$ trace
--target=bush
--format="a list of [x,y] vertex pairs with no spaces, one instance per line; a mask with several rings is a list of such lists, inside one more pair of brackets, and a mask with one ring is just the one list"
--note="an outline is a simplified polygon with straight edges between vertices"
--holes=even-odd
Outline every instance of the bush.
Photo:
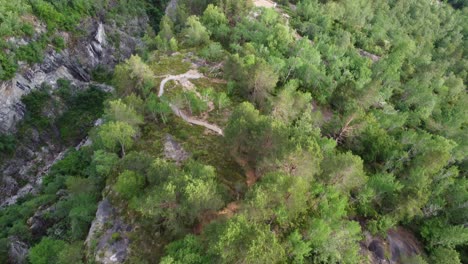
[[64,49],[66,47],[65,40],[64,41],[63,37],[59,36],[55,36],[52,40],[52,44],[55,46],[56,50],[60,51]]
[[123,198],[128,199],[138,195],[143,188],[145,183],[145,178],[142,176],[132,171],[126,170],[119,175],[116,183],[114,187],[115,189]]
[[448,263],[457,264],[461,263],[461,261],[458,253],[456,250],[447,248],[437,248],[433,250],[433,251],[430,255],[430,263],[437,264],[443,264]]
[[223,60],[224,56],[224,52],[223,48],[220,43],[214,42],[212,44],[211,42],[208,46],[201,50],[200,55],[202,57],[210,61],[218,61]]
[[203,26],[199,20],[199,18],[195,16],[190,16],[187,20],[186,27],[183,31],[183,35],[185,36],[185,42],[188,46],[192,47],[202,45],[207,44],[210,38],[210,34],[207,29]]
[[44,264],[57,263],[58,257],[59,254],[66,244],[63,240],[56,240],[46,237],[40,241],[40,243],[33,247],[29,252],[28,256],[31,264]]
[[65,100],[69,107],[57,121],[57,125],[60,129],[61,138],[66,142],[72,142],[78,139],[84,138],[89,129],[93,127],[94,121],[102,115],[103,111],[103,103],[107,96],[105,92],[93,87],[92,87],[84,91],[80,92]]
[[62,264],[68,264],[66,263],[75,264],[83,264],[82,259],[83,241],[79,241],[70,245],[66,245],[60,253],[59,252],[58,259],[58,263]]
[[16,140],[14,136],[10,135],[6,135],[0,134],[0,153],[8,154],[12,153],[15,149],[16,144]]
[[33,36],[34,32],[34,28],[33,25],[29,24],[30,23],[26,23],[22,25],[21,30],[25,35],[29,36]]
[[0,80],[8,80],[14,77],[15,74],[17,70],[18,66],[16,62],[12,57],[7,55],[7,54],[1,53],[0,54]]
[[42,129],[50,125],[50,119],[43,115],[43,110],[51,98],[48,92],[48,87],[42,87],[42,88],[31,92],[27,95],[22,97],[21,100],[26,107],[26,115],[24,120],[25,126],[34,126],[38,128]]
[[29,63],[38,63],[42,62],[43,58],[43,52],[44,54],[43,48],[41,44],[37,42],[32,42],[26,45],[20,46],[16,52],[17,59],[21,61],[25,61]]

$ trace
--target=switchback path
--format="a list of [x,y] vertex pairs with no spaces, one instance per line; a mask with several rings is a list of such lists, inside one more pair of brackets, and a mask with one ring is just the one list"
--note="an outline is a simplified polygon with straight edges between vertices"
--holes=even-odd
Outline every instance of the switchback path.
[[[195,125],[202,126],[210,130],[215,132],[223,137],[224,134],[222,129],[216,125],[211,124],[202,120],[199,120],[189,116],[184,113],[176,106],[171,103],[170,102],[170,106],[174,114],[178,116],[188,123]],[[169,75],[164,78],[161,82],[158,94],[158,97],[161,97],[164,93],[164,88],[167,82],[172,80],[173,81],[177,81],[181,83],[190,79],[197,79],[205,77],[202,74],[195,70],[191,70],[183,74],[177,75]]]

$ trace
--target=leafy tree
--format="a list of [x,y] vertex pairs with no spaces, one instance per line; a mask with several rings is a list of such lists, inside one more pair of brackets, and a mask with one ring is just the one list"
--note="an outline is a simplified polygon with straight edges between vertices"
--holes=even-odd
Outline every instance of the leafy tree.
[[235,22],[239,20],[245,16],[251,8],[252,8],[253,4],[251,0],[242,1],[228,0],[220,0],[219,2],[219,6],[221,10],[223,10],[224,13],[230,22]]
[[279,93],[274,99],[272,105],[272,116],[280,120],[286,124],[289,124],[293,121],[307,109],[307,106],[311,107],[311,98],[310,94],[297,91],[299,84],[300,83],[296,80],[289,82]]
[[131,199],[131,198],[136,196],[140,193],[144,186],[145,182],[145,178],[135,172],[127,170],[118,175],[117,181],[114,186],[115,190],[125,199]]
[[363,167],[363,163],[359,156],[355,156],[350,152],[345,153],[339,153],[324,158],[324,159],[321,165],[322,171],[320,178],[325,181],[325,182],[334,186],[338,189],[346,193],[361,186],[366,182],[367,178],[364,171]]
[[264,62],[261,62],[254,66],[252,71],[248,80],[249,98],[253,102],[261,108],[265,107],[266,103],[273,91],[278,81],[278,76],[269,65]]
[[313,211],[313,216],[308,223],[308,233],[307,238],[310,242],[312,250],[311,258],[316,262],[321,263],[360,263],[359,248],[357,242],[361,240],[361,232],[359,224],[353,221],[344,220],[343,217],[346,216],[347,199],[338,192],[332,188],[323,188],[320,185],[314,188],[313,193],[318,196],[317,203],[317,209]]
[[[157,160],[153,163],[150,181],[151,183],[163,182],[161,184],[149,191],[147,195],[133,202],[132,206],[146,217],[157,217],[163,219],[163,225],[174,235],[180,234],[188,227],[203,219],[203,213],[220,209],[224,204],[219,188],[216,182],[216,176],[214,168],[210,166],[206,166],[195,162],[188,163],[184,171],[178,171],[172,166],[160,160]],[[155,171],[159,168],[163,169],[160,171]],[[169,173],[169,175],[164,174]]]
[[227,107],[232,103],[228,96],[225,92],[218,92],[220,93],[216,93],[215,98],[214,97],[215,102],[218,112],[223,109]]
[[141,58],[137,55],[133,55],[127,60],[121,64],[117,65],[114,71],[114,83],[118,93],[121,95],[129,95],[133,92],[138,92],[144,99],[148,96],[150,91],[154,86],[154,75],[152,71],[149,66],[145,64]]
[[106,108],[105,113],[105,119],[108,121],[123,122],[135,127],[143,123],[143,117],[136,112],[135,109],[127,105],[120,99],[109,102],[109,107]]
[[458,252],[456,250],[447,248],[440,247],[435,249],[434,249],[429,258],[430,259],[430,263],[439,264],[447,263],[460,264],[461,262]]
[[169,244],[166,248],[166,255],[162,258],[161,263],[166,264],[184,263],[191,264],[200,264],[210,262],[209,258],[205,255],[204,251],[204,247],[202,243],[196,236],[192,235],[186,235],[183,239],[175,241]]
[[14,151],[16,144],[16,140],[14,136],[10,135],[6,135],[0,134],[0,152],[5,153],[10,153]]
[[219,7],[212,4],[208,5],[201,18],[201,21],[206,28],[211,32],[212,37],[216,40],[222,42],[220,43],[225,43],[229,36],[230,29],[228,23],[228,19]]
[[71,225],[70,233],[71,237],[76,240],[79,239],[84,239],[88,233],[89,228],[93,219],[95,218],[95,214],[97,207],[97,200],[95,196],[91,194],[84,193],[80,193],[71,197],[69,202],[73,207],[69,212],[68,217],[70,220],[70,227]]
[[216,42],[213,42],[211,43],[203,49],[200,52],[201,57],[202,57],[210,61],[219,61],[223,59],[225,54],[221,44],[220,44]]
[[125,156],[125,150],[129,148],[133,145],[133,139],[137,133],[135,129],[130,125],[126,123],[119,121],[112,121],[105,124],[100,127],[98,133],[99,137],[102,142],[103,146],[107,149],[111,151],[115,151],[115,147],[119,146],[121,150],[123,156]]
[[83,256],[82,252],[83,250],[82,241],[79,241],[72,244],[67,244],[60,252],[58,256],[58,260],[57,263],[60,264],[74,263],[78,264],[82,264],[83,262],[82,260]]
[[60,251],[65,247],[66,243],[61,240],[56,240],[46,237],[45,236],[38,244],[31,248],[28,255],[29,261],[33,264],[42,264],[57,263],[59,256]]
[[300,233],[297,229],[288,236],[285,247],[288,258],[292,263],[303,263],[305,262],[307,257],[310,256],[312,248],[311,247],[310,242],[304,240],[303,236]]
[[96,173],[104,177],[110,174],[110,173],[119,160],[117,155],[114,153],[109,153],[102,150],[96,150],[93,155],[93,159],[92,163],[94,166]]
[[171,112],[172,114],[172,110],[169,103],[166,98],[162,97],[157,98],[156,94],[151,94],[146,101],[146,106],[147,110],[151,113],[153,118],[156,119],[156,116],[159,115],[164,124],[167,122],[167,117]]
[[245,160],[255,167],[256,163],[266,156],[275,156],[280,150],[285,139],[285,132],[284,127],[280,124],[274,123],[271,119],[266,116],[260,115],[259,111],[254,108],[254,106],[249,103],[244,102],[237,107],[232,114],[225,129],[225,135],[226,141],[230,147],[233,154],[237,157]]
[[281,173],[271,173],[264,176],[246,195],[246,217],[260,223],[264,222],[268,222],[272,225],[278,225],[278,227],[286,229],[295,223],[300,217],[306,213],[308,206],[307,204],[308,200],[309,184],[305,179],[298,177],[294,177]]
[[199,20],[199,18],[195,16],[190,16],[187,20],[186,24],[186,28],[184,29],[182,33],[184,36],[185,41],[184,41],[187,45],[191,47],[204,45],[208,43],[210,38],[210,32],[203,26]]
[[244,216],[240,215],[232,218],[219,228],[216,233],[218,238],[211,243],[209,248],[210,252],[218,256],[223,263],[243,262],[248,263],[282,263],[286,261],[285,251],[279,243],[278,239],[266,224],[257,224],[248,221]]
[[447,225],[447,223],[441,219],[432,219],[434,220],[426,221],[421,230],[421,234],[427,242],[429,247],[438,247],[440,246],[445,247],[452,248],[456,246],[465,244],[468,240],[468,230],[462,225],[453,226],[451,225]]

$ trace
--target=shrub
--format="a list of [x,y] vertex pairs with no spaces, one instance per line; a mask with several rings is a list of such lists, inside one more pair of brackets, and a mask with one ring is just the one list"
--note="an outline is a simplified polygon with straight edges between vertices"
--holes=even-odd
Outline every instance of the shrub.
[[[108,94],[96,88],[92,87],[84,91],[79,92],[65,100],[69,107],[57,121],[57,125],[60,129],[61,139],[67,142],[72,142],[85,136],[88,131],[93,125],[95,120],[101,116],[103,112],[103,103]],[[65,95],[66,93],[66,88],[62,88]]]
[[13,58],[13,57],[7,55],[2,52],[1,54],[0,52],[0,80],[8,80],[12,78],[15,74],[17,70],[18,66],[16,62]]
[[52,40],[52,44],[55,46],[56,50],[60,51],[64,49],[66,47],[65,40],[64,41],[63,37],[59,36],[55,36]]
[[23,61],[25,61],[29,63],[38,63],[42,62],[43,58],[43,54],[44,52],[42,47],[40,43],[36,42],[32,42],[26,45],[20,46],[16,52],[17,59]]
[[208,46],[201,50],[200,55],[204,58],[211,61],[218,61],[222,60],[224,56],[224,52],[223,48],[220,43],[214,42],[212,44],[211,42]]
[[183,31],[183,35],[185,36],[185,42],[187,45],[192,47],[206,44],[209,40],[210,38],[210,34],[208,30],[201,24],[198,17],[194,16],[190,16],[187,20],[186,27]]
[[15,149],[16,144],[16,140],[14,136],[10,135],[4,135],[0,134],[0,153],[3,153],[7,154],[12,153]]
[[126,170],[119,175],[116,183],[114,187],[115,189],[123,198],[128,199],[138,195],[141,190],[143,189],[145,182],[145,178],[142,176],[132,171]]
[[40,241],[40,243],[35,246],[30,250],[28,255],[29,259],[32,264],[43,264],[56,263],[58,259],[58,255],[63,248],[65,247],[66,243],[61,240],[56,240],[46,237]]

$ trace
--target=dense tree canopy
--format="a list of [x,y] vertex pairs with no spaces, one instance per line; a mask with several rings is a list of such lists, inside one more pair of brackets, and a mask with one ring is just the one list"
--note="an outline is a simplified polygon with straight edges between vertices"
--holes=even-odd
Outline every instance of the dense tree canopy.
[[[419,240],[409,252],[420,252],[406,256],[385,246],[380,255],[406,263],[464,263],[468,261],[468,216],[467,101],[467,8],[463,1],[390,0],[356,1],[280,0],[275,8],[254,6],[262,3],[245,0],[179,0],[161,19],[143,38],[146,48],[115,67],[112,83],[116,89],[104,105],[102,124],[90,130],[91,145],[71,151],[46,174],[39,194],[0,211],[0,256],[12,235],[31,245],[30,263],[78,263],[84,259],[82,245],[100,199],[105,196],[134,230],[117,233],[130,238],[129,263],[345,263],[363,263],[378,255],[370,240],[390,245],[388,237],[393,232],[406,232],[405,238]],[[104,8],[104,2],[35,0],[12,3],[0,0],[0,36],[26,36],[31,29],[18,17],[32,11],[52,29],[69,30],[78,14],[92,16]],[[16,70],[17,59],[39,60],[40,44],[0,54],[0,79],[9,79]],[[39,90],[34,97],[24,97],[29,112],[25,116],[37,129],[54,123],[44,117],[44,110],[54,94]],[[57,208],[47,216],[48,225],[43,235],[30,231],[27,221],[39,206]],[[3,135],[0,139],[0,150],[14,152],[15,139]],[[117,14],[140,11],[124,10],[131,2],[118,0]],[[158,13],[153,4],[160,1],[147,1],[147,14]],[[204,77],[192,79],[186,76],[196,71]],[[158,94],[159,84],[166,85],[164,94]]]

